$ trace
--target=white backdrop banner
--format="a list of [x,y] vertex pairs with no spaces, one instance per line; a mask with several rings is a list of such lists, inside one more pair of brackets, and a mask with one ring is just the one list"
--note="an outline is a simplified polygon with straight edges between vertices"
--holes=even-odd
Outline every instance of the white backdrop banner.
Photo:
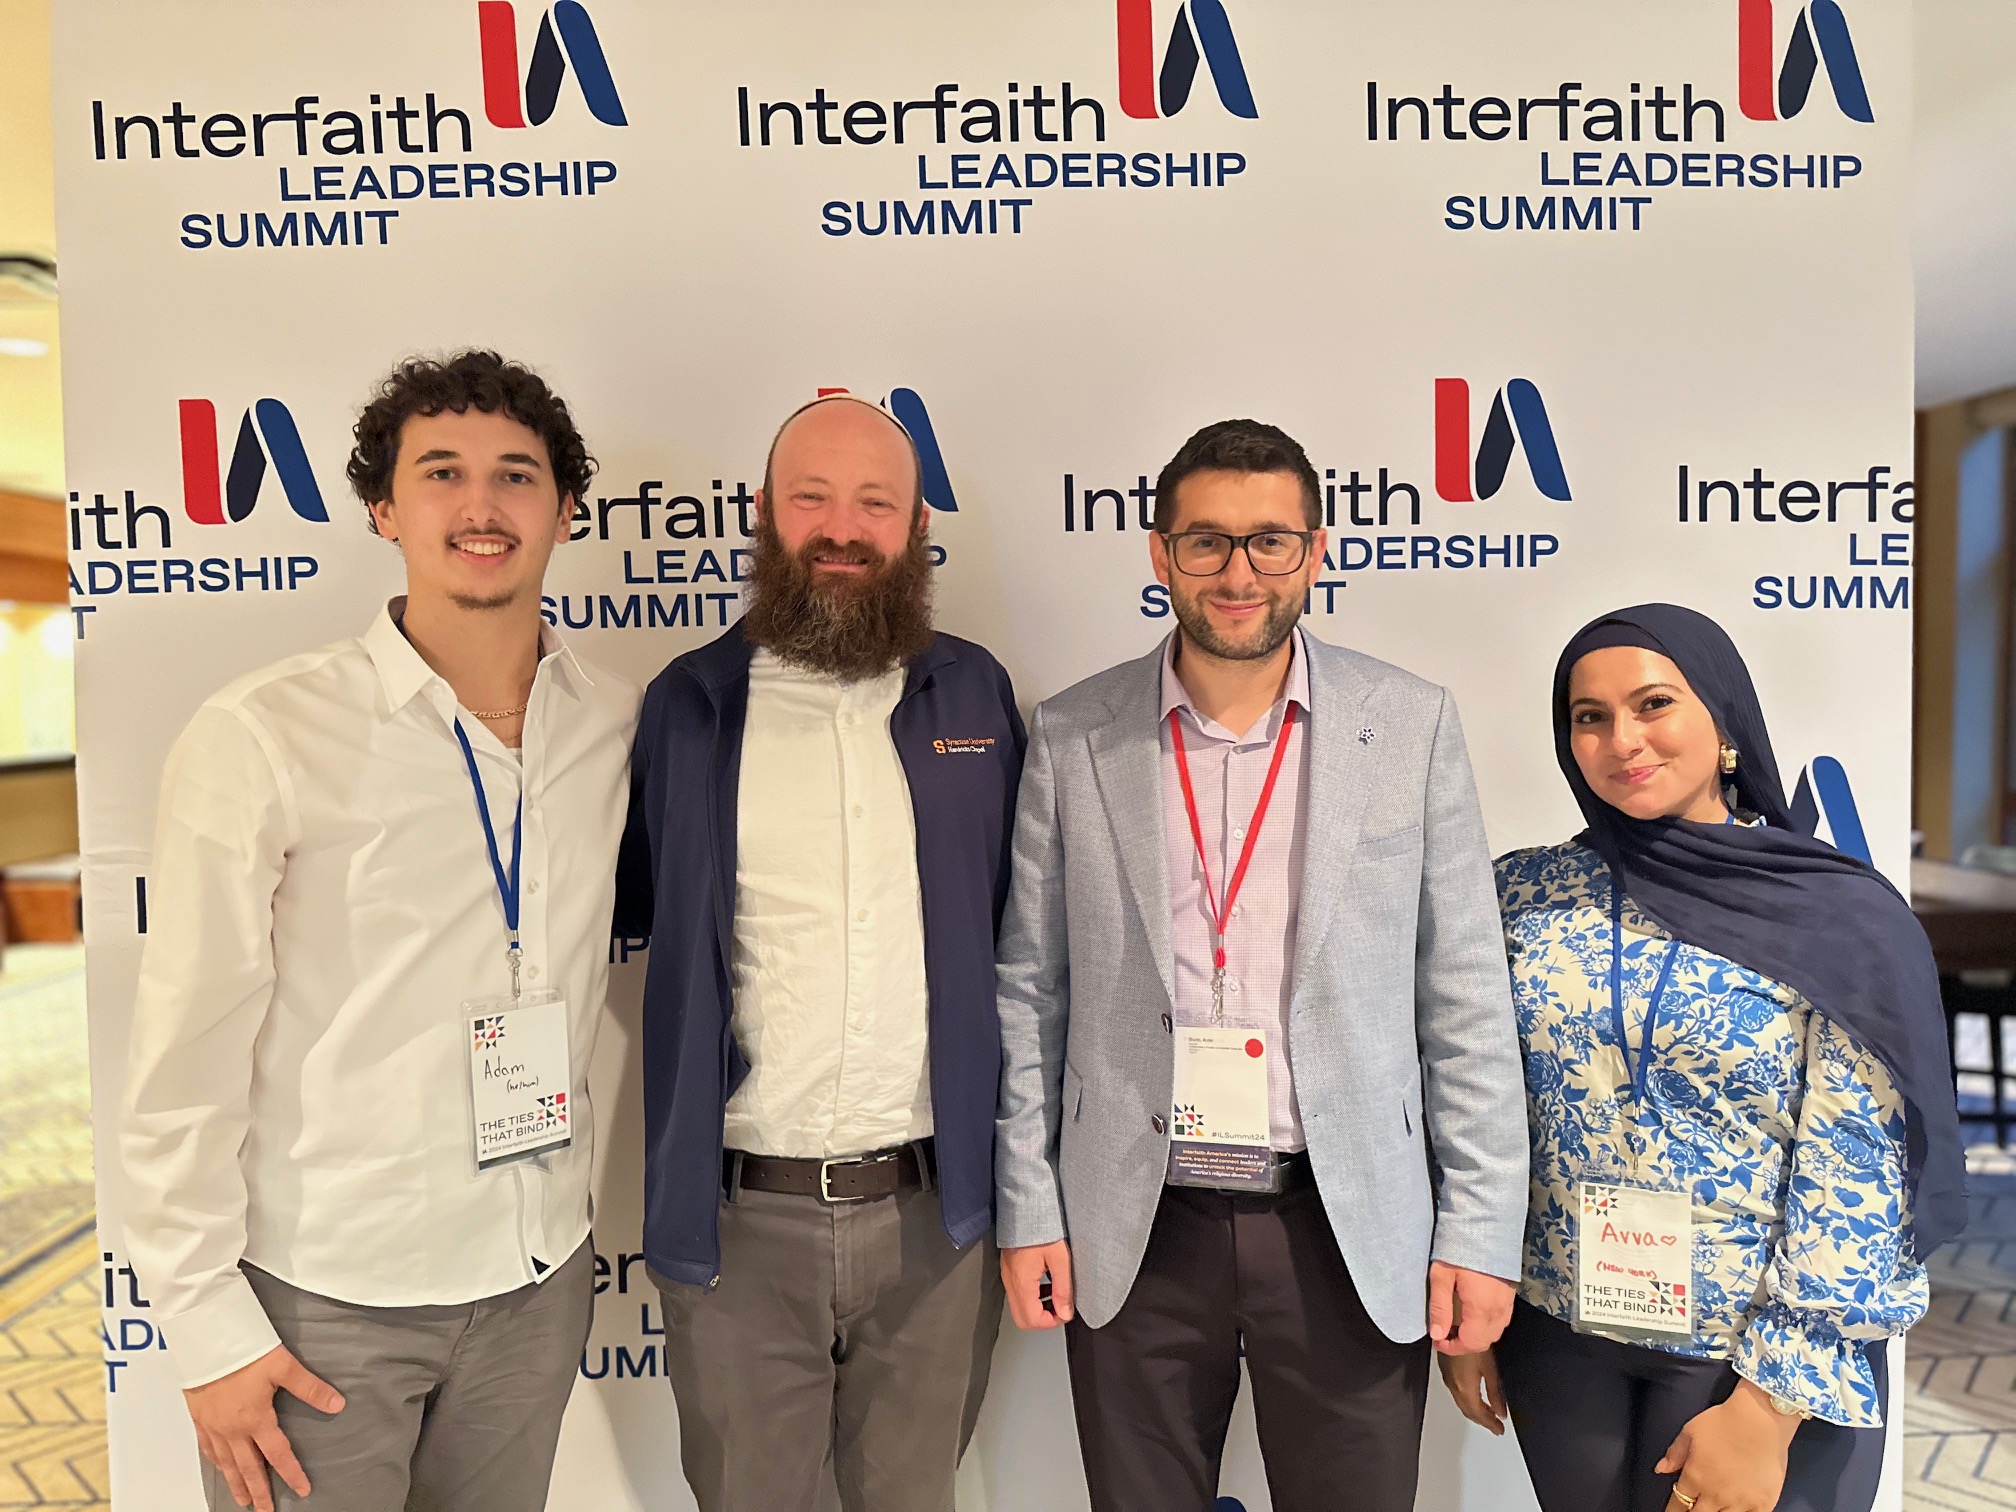
[[[114,1496],[122,1507],[181,1512],[200,1506],[193,1441],[147,1298],[124,1261],[114,1140],[160,770],[168,743],[207,693],[259,663],[361,631],[401,574],[343,481],[349,426],[373,382],[401,355],[482,343],[536,365],[571,403],[603,468],[550,572],[546,614],[588,654],[641,680],[734,620],[765,444],[783,414],[824,387],[885,401],[923,446],[943,625],[996,651],[1027,705],[1152,644],[1172,623],[1145,550],[1152,476],[1195,427],[1234,414],[1272,420],[1305,442],[1324,480],[1332,549],[1310,603],[1310,628],[1454,687],[1496,848],[1555,841],[1578,826],[1550,747],[1547,676],[1566,635],[1601,608],[1658,598],[1695,605],[1729,626],[1756,668],[1788,780],[1821,830],[1900,876],[1906,859],[1911,528],[1911,304],[1904,215],[1911,17],[1903,0],[1017,0],[1016,4],[411,0],[277,8],[242,0],[150,6],[66,0],[55,13],[68,469]],[[550,1502],[555,1509],[687,1508],[656,1302],[640,1263],[639,941],[616,941],[612,1013],[598,1061],[600,1298]],[[1084,1506],[1060,1347],[1005,1336],[961,1506],[1019,1512]],[[1438,1399],[1425,1449],[1422,1508],[1530,1508],[1514,1448],[1464,1427]],[[1241,1412],[1220,1506],[1268,1506],[1249,1418]]]

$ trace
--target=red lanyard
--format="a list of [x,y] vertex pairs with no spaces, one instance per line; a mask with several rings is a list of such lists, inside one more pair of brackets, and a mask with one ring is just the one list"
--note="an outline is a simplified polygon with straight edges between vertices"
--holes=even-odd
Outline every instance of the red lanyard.
[[1285,754],[1297,707],[1291,700],[1285,711],[1283,724],[1276,737],[1268,771],[1249,824],[1245,840],[1221,904],[1214,898],[1209,863],[1180,723],[1180,709],[1172,708],[1168,717],[1177,768],[1192,834],[1203,875],[1205,899],[1214,923],[1214,969],[1222,974],[1226,964],[1224,942],[1228,920],[1255,850]]

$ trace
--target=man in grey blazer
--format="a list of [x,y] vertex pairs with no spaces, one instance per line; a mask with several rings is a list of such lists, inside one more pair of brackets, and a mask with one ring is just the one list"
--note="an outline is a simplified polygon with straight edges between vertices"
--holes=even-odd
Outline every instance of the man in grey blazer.
[[1526,1133],[1520,1065],[1487,842],[1455,707],[1444,688],[1306,634],[1297,625],[1325,546],[1318,481],[1302,448],[1274,426],[1232,419],[1193,435],[1158,478],[1151,554],[1179,627],[1154,653],[1092,677],[1038,707],[1030,731],[997,979],[1004,1054],[997,1136],[997,1224],[1010,1309],[1022,1328],[1065,1326],[1075,1409],[1094,1509],[1208,1509],[1244,1354],[1275,1508],[1405,1512],[1413,1506],[1430,1351],[1471,1352],[1492,1344],[1510,1313],[1526,1205]]

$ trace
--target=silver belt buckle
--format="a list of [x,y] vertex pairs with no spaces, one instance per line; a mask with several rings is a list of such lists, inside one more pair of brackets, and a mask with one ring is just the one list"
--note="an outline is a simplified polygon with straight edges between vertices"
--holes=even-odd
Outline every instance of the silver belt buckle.
[[864,1164],[855,1158],[837,1159],[822,1159],[819,1173],[820,1195],[822,1202],[830,1205],[866,1201],[866,1196],[837,1196],[832,1192],[830,1172],[835,1166]]
[[847,1166],[862,1167],[887,1163],[901,1159],[899,1152],[866,1157],[829,1158],[821,1160],[820,1173],[820,1196],[822,1201],[830,1205],[868,1201],[868,1195],[837,1196],[832,1193],[830,1173],[834,1166]]

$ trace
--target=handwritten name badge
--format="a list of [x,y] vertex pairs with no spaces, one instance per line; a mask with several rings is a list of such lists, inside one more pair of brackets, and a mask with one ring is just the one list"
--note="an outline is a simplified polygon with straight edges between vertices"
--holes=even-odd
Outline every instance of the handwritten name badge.
[[472,1134],[477,1169],[481,1170],[507,1160],[567,1146],[571,1141],[574,1112],[566,1003],[550,992],[517,1000],[499,999],[464,1004],[470,1071]]
[[1692,1216],[1688,1191],[1660,1191],[1583,1182],[1579,1187],[1579,1230],[1577,1250],[1577,1327],[1661,1339],[1692,1337],[1695,1321],[1692,1267]]

